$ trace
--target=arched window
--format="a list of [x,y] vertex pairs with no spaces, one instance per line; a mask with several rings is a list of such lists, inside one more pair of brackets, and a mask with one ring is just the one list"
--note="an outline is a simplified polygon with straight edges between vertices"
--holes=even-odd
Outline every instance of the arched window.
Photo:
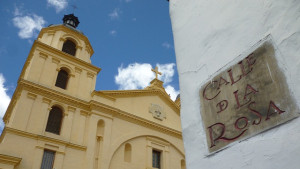
[[76,50],[76,44],[70,40],[66,40],[63,45],[62,50],[62,51],[71,55],[75,56]]
[[59,136],[60,132],[62,123],[63,114],[62,110],[58,107],[57,106],[53,106],[49,114],[48,120],[47,122],[46,131],[49,132],[56,134],[58,134]]
[[97,126],[96,141],[96,143],[95,148],[96,146],[94,157],[94,168],[96,168],[97,169],[99,165],[99,159],[101,159],[101,151],[103,151],[102,148],[104,133],[105,126],[105,122],[103,120],[99,120]]
[[99,120],[97,126],[97,137],[103,137],[104,135],[104,127],[105,125],[103,120]]
[[124,154],[124,161],[127,162],[131,162],[131,152],[132,154],[131,150],[132,152],[131,146],[128,142],[126,145],[125,143]]
[[65,70],[61,69],[58,73],[58,76],[57,77],[55,86],[59,87],[63,89],[66,89],[67,84],[69,76],[68,72]]

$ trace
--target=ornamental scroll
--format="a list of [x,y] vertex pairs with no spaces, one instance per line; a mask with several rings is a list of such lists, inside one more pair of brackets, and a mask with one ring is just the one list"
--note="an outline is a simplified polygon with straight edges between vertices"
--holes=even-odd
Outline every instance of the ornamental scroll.
[[208,147],[210,153],[217,151],[225,147],[229,144],[235,141],[245,139],[266,130],[299,116],[299,111],[295,101],[287,84],[286,78],[275,57],[275,53],[273,45],[269,42],[265,42],[252,53],[234,65],[216,75],[213,79],[204,84],[201,88],[200,92],[201,114],[205,128]]

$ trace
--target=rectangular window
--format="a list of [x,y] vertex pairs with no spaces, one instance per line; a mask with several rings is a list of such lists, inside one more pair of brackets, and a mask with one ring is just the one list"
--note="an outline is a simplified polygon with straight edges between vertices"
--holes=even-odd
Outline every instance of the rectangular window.
[[48,150],[44,150],[43,158],[42,160],[41,169],[52,169],[53,167],[53,166],[54,161],[55,153],[56,152]]
[[161,158],[161,152],[160,151],[152,150],[152,167],[154,168],[161,169],[161,162],[160,164]]

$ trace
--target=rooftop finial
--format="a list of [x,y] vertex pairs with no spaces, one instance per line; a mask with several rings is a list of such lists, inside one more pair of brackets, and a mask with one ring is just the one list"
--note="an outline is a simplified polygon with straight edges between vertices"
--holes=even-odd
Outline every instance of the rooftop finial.
[[74,14],[70,14],[68,15],[64,15],[63,22],[65,24],[70,26],[74,28],[76,28],[80,22],[79,23],[78,17],[74,16]]
[[71,6],[73,9],[73,14],[74,14],[76,9],[78,9],[76,5],[72,4]]
[[155,69],[150,69],[155,73],[156,77],[156,80],[158,78],[158,74],[161,75],[162,75],[162,73],[158,71],[158,67],[156,65]]

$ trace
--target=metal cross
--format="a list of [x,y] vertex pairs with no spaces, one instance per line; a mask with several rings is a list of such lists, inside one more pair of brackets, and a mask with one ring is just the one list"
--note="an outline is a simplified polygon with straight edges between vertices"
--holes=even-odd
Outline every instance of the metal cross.
[[162,73],[158,71],[158,67],[156,65],[155,69],[150,69],[155,73],[156,77],[156,80],[158,78],[158,74],[161,75],[162,75]]
[[73,14],[77,8],[78,9],[76,5],[75,6],[74,4],[70,6],[73,8]]

